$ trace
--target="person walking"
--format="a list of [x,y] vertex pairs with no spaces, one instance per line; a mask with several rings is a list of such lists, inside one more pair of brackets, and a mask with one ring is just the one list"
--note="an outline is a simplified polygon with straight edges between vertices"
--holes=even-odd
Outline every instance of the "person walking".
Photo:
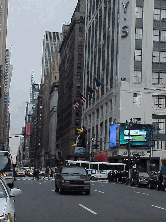
[[158,190],[162,190],[162,189],[163,175],[161,170],[160,173],[158,177],[158,184],[159,182]]
[[108,174],[108,181],[111,182],[111,170]]

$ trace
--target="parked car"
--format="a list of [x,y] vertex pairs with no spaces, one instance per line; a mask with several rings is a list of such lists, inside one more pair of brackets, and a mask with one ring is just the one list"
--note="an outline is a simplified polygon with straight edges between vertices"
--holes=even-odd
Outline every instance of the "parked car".
[[107,171],[99,170],[92,170],[90,179],[93,180],[103,179],[107,179],[108,177]]
[[139,179],[138,186],[141,187],[148,187],[148,183],[150,178],[149,174],[146,172],[139,172]]
[[59,191],[60,195],[61,194],[67,191],[73,191],[86,192],[87,195],[91,194],[90,193],[90,180],[86,171],[83,167],[69,166],[61,166],[60,168],[59,166],[58,172],[55,176],[55,192]]
[[131,186],[136,185],[138,185],[139,181],[139,173],[137,169],[132,169],[132,171],[130,177],[130,184]]
[[20,189],[16,188],[14,188],[10,190],[6,183],[5,182],[4,178],[1,175],[0,178],[0,221],[5,221],[3,222],[11,221],[16,222],[16,219],[15,210],[13,197],[20,195],[23,192]]

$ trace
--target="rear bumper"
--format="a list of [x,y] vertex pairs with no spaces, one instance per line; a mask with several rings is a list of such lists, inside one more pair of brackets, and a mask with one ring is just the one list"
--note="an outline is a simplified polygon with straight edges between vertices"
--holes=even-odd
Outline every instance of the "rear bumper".
[[14,180],[14,178],[4,177],[6,183],[9,184],[13,184]]
[[90,186],[88,185],[61,185],[62,190],[67,191],[77,191],[82,192],[90,190]]

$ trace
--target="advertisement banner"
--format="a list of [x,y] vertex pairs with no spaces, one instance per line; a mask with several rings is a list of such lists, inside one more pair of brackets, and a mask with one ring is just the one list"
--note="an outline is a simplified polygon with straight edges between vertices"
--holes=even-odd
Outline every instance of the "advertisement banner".
[[120,129],[120,145],[126,145],[128,142],[129,139],[131,145],[138,146],[149,146],[150,135],[151,131],[151,125],[147,124],[135,124],[130,127],[128,130],[125,124],[121,124]]
[[110,126],[110,131],[109,142],[109,146],[110,148],[115,147],[116,147],[117,135],[117,124],[112,124],[114,125]]

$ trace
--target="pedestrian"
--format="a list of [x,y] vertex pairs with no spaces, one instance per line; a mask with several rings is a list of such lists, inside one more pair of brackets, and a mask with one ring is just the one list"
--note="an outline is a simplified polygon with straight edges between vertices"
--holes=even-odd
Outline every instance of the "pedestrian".
[[46,174],[46,178],[47,176],[49,180],[49,167],[47,167],[45,172]]
[[36,173],[36,177],[38,181],[39,179],[39,169],[37,169]]
[[36,169],[34,167],[33,178],[34,180],[36,177],[36,173],[37,175]]
[[54,178],[53,177],[53,170],[51,168],[51,172],[50,177]]
[[111,182],[111,170],[108,174],[108,181]]
[[163,175],[161,170],[160,173],[158,177],[158,182],[159,184],[158,189],[161,190],[162,190],[162,189]]

